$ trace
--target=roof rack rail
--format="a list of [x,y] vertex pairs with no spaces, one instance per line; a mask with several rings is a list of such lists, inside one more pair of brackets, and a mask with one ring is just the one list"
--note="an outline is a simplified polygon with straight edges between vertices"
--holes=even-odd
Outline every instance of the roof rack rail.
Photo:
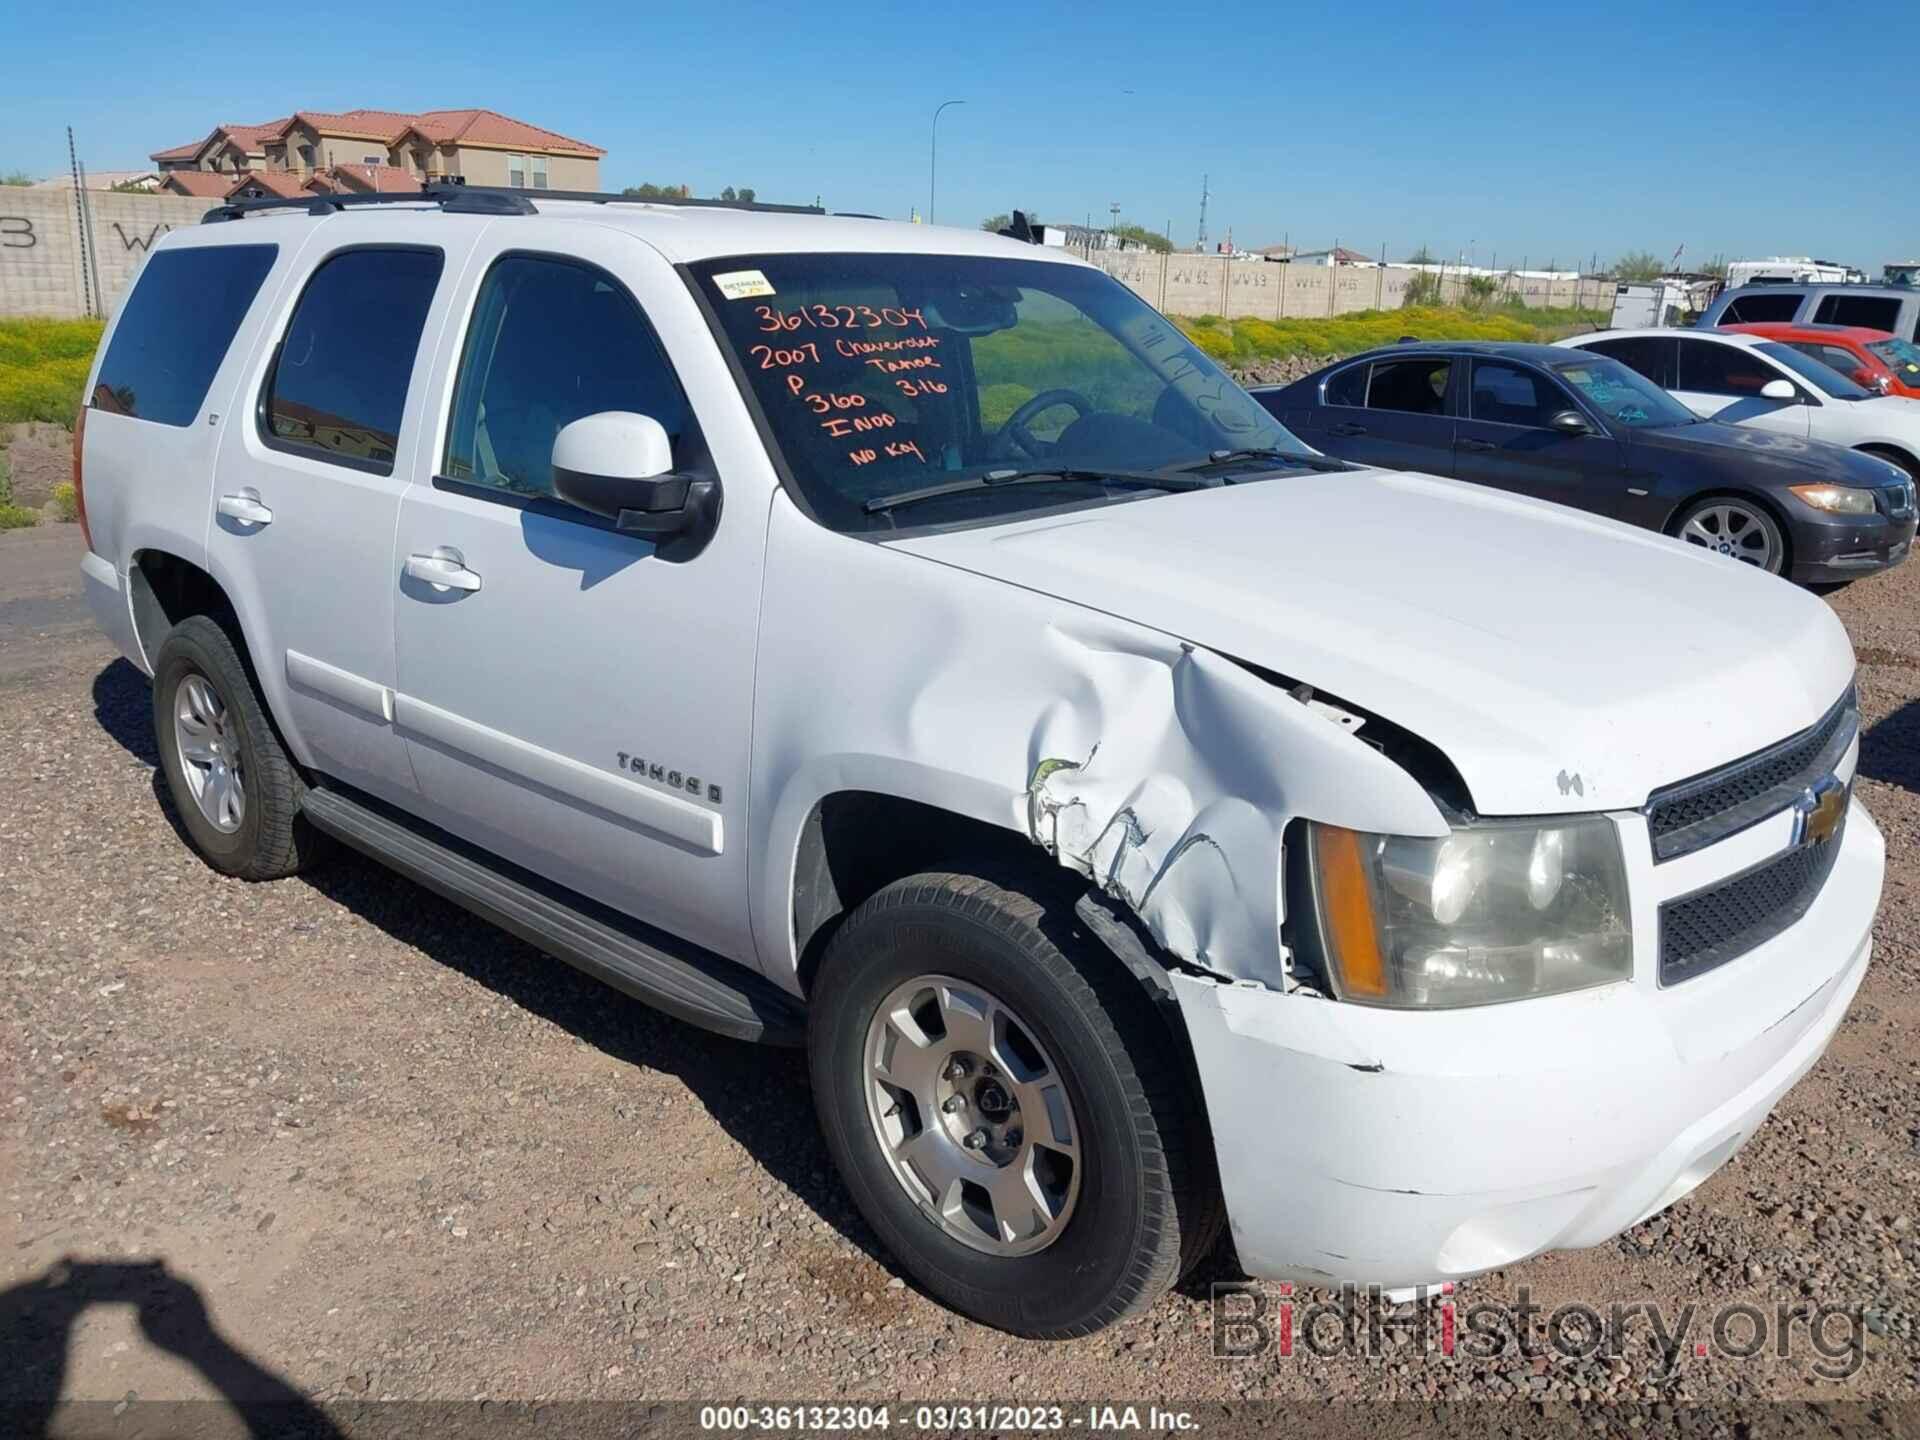
[[211,209],[202,217],[203,224],[241,219],[250,213],[300,209],[313,216],[324,216],[353,208],[390,204],[436,203],[444,212],[492,215],[529,215],[537,213],[532,203],[519,191],[429,182],[414,192],[332,193],[231,202]]
[[209,210],[203,217],[201,224],[237,220],[256,212],[302,210],[311,215],[323,216],[353,208],[378,205],[436,203],[443,212],[500,216],[537,214],[534,199],[611,204],[618,203],[740,210],[771,213],[824,216],[827,212],[822,207],[690,198],[647,198],[602,192],[470,186],[455,177],[424,182],[418,192],[334,193],[229,202]]
[[497,192],[513,195],[530,195],[534,198],[606,204],[613,203],[655,205],[690,208],[706,208],[770,213],[825,216],[828,212],[820,205],[797,205],[705,198],[650,198],[609,192],[569,191],[545,189],[531,192],[516,190]]

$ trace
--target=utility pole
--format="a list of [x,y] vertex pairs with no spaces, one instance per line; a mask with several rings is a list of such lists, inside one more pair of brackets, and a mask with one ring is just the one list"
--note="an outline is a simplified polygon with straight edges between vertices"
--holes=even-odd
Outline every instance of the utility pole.
[[940,114],[948,107],[966,103],[964,99],[949,99],[937,106],[933,116],[930,141],[930,163],[928,223],[935,223],[935,202],[937,167],[937,131]]
[[1205,253],[1207,240],[1206,217],[1207,206],[1210,195],[1207,175],[1203,173],[1203,181],[1195,246],[1195,253]]

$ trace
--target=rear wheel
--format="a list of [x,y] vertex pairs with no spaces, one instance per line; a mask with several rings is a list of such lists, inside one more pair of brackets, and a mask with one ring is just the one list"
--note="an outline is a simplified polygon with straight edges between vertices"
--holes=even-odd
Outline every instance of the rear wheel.
[[1711,496],[1690,505],[1677,522],[1674,533],[1685,542],[1776,575],[1783,572],[1787,559],[1787,547],[1780,525],[1760,504],[1731,496]]
[[153,681],[154,722],[161,767],[183,825],[195,847],[214,868],[249,880],[269,880],[297,872],[319,852],[321,842],[298,811],[304,783],[269,721],[244,662],[227,631],[210,616],[187,617],[170,631],[157,650]]
[[1088,1333],[1150,1306],[1217,1237],[1221,1214],[1210,1139],[1181,1047],[1141,985],[1074,926],[1065,896],[1019,878],[926,872],[895,883],[868,900],[846,921],[825,955],[809,1008],[809,1051],[816,1104],[830,1150],[861,1211],[892,1253],[935,1297],[978,1320],[1023,1335],[1057,1339]]

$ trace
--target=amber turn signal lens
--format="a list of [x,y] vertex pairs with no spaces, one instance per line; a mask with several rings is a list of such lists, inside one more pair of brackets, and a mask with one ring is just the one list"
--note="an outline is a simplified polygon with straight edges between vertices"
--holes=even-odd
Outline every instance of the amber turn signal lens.
[[1357,832],[1330,825],[1321,825],[1314,828],[1321,917],[1332,966],[1343,998],[1380,999],[1388,995],[1388,985],[1362,847],[1362,838]]

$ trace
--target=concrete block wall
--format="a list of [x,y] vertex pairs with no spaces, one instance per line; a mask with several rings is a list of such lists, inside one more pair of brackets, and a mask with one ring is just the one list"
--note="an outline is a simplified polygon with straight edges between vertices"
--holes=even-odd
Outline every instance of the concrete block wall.
[[[0,186],[0,316],[78,317],[111,313],[150,247],[172,227],[197,224],[215,201],[175,195],[87,191],[96,266],[84,266],[77,191]],[[95,269],[98,274],[98,294],[93,290]]]
[[[1277,319],[1336,315],[1365,310],[1402,308],[1407,291],[1420,272],[1400,267],[1359,267],[1280,264],[1206,255],[1095,251],[1090,259],[1164,313],[1191,316],[1211,314],[1229,318]],[[1502,291],[1533,307],[1611,306],[1614,282],[1602,278],[1522,279],[1516,277],[1502,282]],[[1442,294],[1449,302],[1460,301],[1469,293],[1465,276],[1447,275],[1442,278]]]

